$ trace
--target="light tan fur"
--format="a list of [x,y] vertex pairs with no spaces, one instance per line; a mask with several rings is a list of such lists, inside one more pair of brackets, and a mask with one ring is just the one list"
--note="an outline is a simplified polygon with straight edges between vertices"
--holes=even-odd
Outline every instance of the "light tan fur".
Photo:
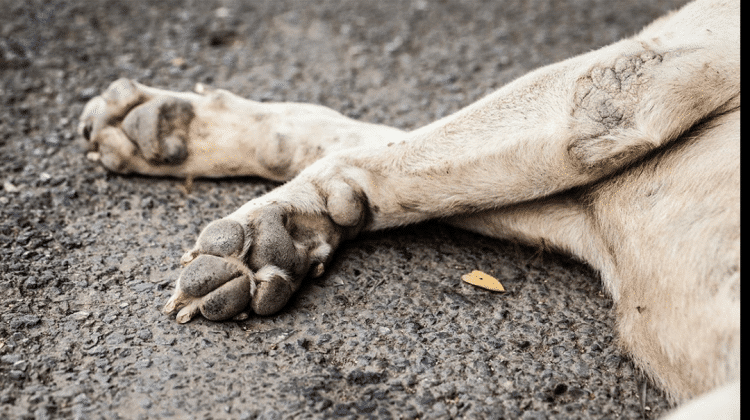
[[[720,403],[739,407],[740,344],[740,37],[739,1],[698,0],[659,20],[634,37],[530,73],[458,112],[412,132],[355,121],[322,106],[290,103],[268,104],[242,99],[226,91],[166,92],[121,79],[85,107],[80,129],[90,141],[92,157],[115,172],[187,177],[249,175],[290,181],[207,227],[182,263],[199,265],[181,279],[165,310],[184,323],[199,312],[218,320],[239,314],[218,308],[250,305],[257,313],[272,313],[281,308],[307,275],[320,275],[337,245],[364,230],[376,230],[437,218],[460,227],[494,237],[508,238],[568,252],[596,268],[615,303],[621,345],[674,402],[683,402],[731,383]],[[196,258],[204,254],[216,255],[252,280],[251,295],[234,298],[229,280],[205,274]],[[188,293],[204,283],[218,282],[214,291],[199,297]]]

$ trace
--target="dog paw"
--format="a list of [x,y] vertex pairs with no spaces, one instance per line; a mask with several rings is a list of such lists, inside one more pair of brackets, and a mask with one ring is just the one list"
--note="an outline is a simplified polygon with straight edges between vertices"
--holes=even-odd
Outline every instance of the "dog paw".
[[[146,175],[186,177],[256,175],[266,175],[267,169],[258,163],[257,152],[269,147],[265,138],[258,138],[264,108],[221,89],[208,89],[201,85],[196,86],[196,92],[175,92],[149,87],[128,79],[119,79],[111,84],[102,94],[91,99],[85,106],[80,119],[78,131],[87,142],[88,158],[101,164],[108,170],[119,173],[136,173]],[[289,179],[286,173],[281,179]]]
[[98,161],[109,170],[122,173],[137,172],[152,172],[155,167],[180,165],[188,158],[188,134],[189,126],[195,115],[193,102],[201,96],[193,94],[178,94],[148,88],[128,79],[119,79],[111,84],[101,95],[93,98],[87,103],[81,116],[78,131],[88,142],[89,158]]
[[244,317],[248,308],[258,315],[270,315],[282,309],[307,275],[320,276],[324,271],[333,251],[342,238],[343,228],[339,226],[325,213],[303,213],[278,204],[255,205],[251,202],[230,217],[211,222],[201,233],[194,247],[182,257],[181,262],[186,266],[177,281],[174,293],[163,308],[165,314],[177,313],[177,321],[181,323],[187,322],[199,313],[209,320],[224,320]]

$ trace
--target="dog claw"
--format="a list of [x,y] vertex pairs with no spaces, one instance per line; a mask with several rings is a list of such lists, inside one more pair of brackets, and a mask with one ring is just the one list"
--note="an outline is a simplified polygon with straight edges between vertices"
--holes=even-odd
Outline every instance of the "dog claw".
[[177,322],[181,324],[189,322],[196,315],[200,312],[200,299],[194,299],[186,306],[181,309],[178,313],[176,317]]

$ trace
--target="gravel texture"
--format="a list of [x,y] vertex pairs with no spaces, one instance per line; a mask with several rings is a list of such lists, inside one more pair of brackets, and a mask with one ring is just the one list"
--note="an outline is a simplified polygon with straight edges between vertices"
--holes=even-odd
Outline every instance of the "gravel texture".
[[[87,160],[74,128],[84,103],[120,76],[157,86],[185,91],[198,82],[229,89],[256,100],[317,102],[363,120],[412,129],[454,111],[532,69],[601,46],[628,35],[681,2],[628,0],[432,1],[203,1],[0,0],[0,333],[0,418],[21,419],[211,418],[258,419],[351,417],[385,418],[641,418],[640,375],[616,346],[610,300],[603,294],[596,274],[567,258],[433,224],[368,235],[344,245],[325,277],[309,281],[280,315],[216,324],[199,319],[183,326],[159,312],[179,272],[179,259],[204,225],[276,186],[260,179],[197,180],[188,194],[180,180],[111,175]],[[477,268],[498,277],[509,291],[499,295],[460,283],[460,276]],[[645,415],[652,419],[668,409],[662,394],[649,387]]]

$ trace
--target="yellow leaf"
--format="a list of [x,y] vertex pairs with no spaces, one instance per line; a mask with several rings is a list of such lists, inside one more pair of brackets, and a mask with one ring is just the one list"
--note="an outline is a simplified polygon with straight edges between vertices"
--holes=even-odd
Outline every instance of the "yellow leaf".
[[493,291],[504,292],[505,290],[502,284],[498,280],[491,276],[479,270],[475,270],[470,273],[462,276],[462,280],[467,283],[489,290]]

